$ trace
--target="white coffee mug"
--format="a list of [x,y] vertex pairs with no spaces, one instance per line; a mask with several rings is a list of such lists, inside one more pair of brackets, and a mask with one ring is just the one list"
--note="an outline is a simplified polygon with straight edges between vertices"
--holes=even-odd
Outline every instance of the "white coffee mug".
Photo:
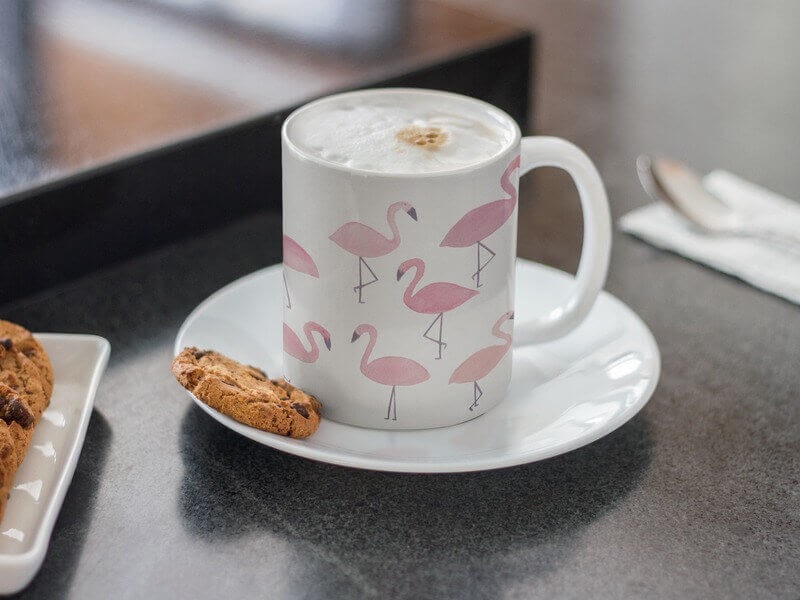
[[[555,339],[569,332],[586,317],[605,281],[609,258],[611,233],[608,203],[603,184],[591,160],[572,143],[553,137],[521,137],[518,126],[506,113],[479,100],[438,91],[406,89],[362,90],[317,100],[291,113],[282,128],[284,265],[284,373],[289,381],[320,398],[325,418],[359,426],[387,429],[417,429],[453,425],[479,416],[503,400],[511,380],[512,328],[515,346]],[[346,97],[352,104],[376,95],[395,103],[419,95],[437,97],[485,112],[487,119],[512,132],[506,148],[488,160],[444,172],[405,174],[366,171],[325,160],[301,149],[292,136],[292,124],[305,110]],[[533,322],[513,321],[519,175],[543,165],[564,168],[576,182],[583,210],[584,234],[582,254],[572,295]]]

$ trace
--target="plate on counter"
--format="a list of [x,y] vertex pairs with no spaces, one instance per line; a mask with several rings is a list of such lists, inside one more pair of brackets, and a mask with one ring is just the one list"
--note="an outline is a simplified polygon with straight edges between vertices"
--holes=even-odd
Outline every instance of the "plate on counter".
[[35,430],[25,458],[16,473],[4,517],[0,525],[0,594],[10,594],[21,590],[28,585],[38,571],[45,557],[54,525],[73,475],[83,444],[93,407],[96,390],[107,363],[110,351],[110,343],[102,337],[90,335],[44,333],[35,335],[49,355],[54,370],[54,388],[50,402]]

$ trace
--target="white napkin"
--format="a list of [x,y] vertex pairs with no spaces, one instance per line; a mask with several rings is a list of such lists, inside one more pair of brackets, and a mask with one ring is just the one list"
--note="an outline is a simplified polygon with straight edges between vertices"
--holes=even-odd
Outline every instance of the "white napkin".
[[[709,236],[693,228],[670,208],[659,203],[637,209],[623,216],[619,221],[619,228],[658,247],[672,251],[743,280],[756,287],[800,304],[800,252],[794,253],[756,239],[730,236]],[[708,174],[702,181],[706,189],[734,208],[750,213],[752,222],[800,232],[800,204],[740,178],[729,172],[718,170]]]

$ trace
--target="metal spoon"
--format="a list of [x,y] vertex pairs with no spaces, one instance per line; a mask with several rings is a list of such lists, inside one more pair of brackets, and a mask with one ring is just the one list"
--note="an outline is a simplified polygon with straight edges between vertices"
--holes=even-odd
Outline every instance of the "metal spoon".
[[746,237],[758,239],[789,250],[800,253],[800,235],[789,231],[759,226],[748,222],[746,215],[731,208],[716,196],[710,193],[704,188],[698,175],[686,166],[674,160],[666,158],[652,158],[641,154],[636,161],[638,176],[643,187],[653,200],[662,201],[673,208],[688,221],[707,234]]

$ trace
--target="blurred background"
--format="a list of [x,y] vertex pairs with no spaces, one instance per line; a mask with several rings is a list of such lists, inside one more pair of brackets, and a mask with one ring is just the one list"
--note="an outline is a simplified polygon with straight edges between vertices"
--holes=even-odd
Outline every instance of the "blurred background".
[[346,89],[393,85],[447,89],[483,98],[505,109],[526,128],[532,37],[526,30],[444,4],[420,0],[306,0],[258,2],[243,0],[8,0],[0,5],[0,232],[11,255],[0,267],[0,278],[9,284],[0,290],[0,301],[23,295],[261,210],[280,210],[280,124],[291,110],[313,98]]
[[[316,0],[8,0],[0,4],[0,227],[5,238],[27,251],[14,257],[17,266],[36,258],[36,266],[1,271],[21,294],[260,209],[278,210],[277,128],[290,109],[310,99],[342,89],[397,84],[449,89],[481,97],[510,111],[527,132],[562,136],[583,147],[596,162],[607,184],[615,217],[644,202],[631,166],[637,153],[648,152],[677,156],[702,171],[721,166],[791,196],[800,186],[800,172],[787,166],[800,138],[800,54],[793,26],[800,21],[800,5],[794,2],[601,2],[529,0]],[[553,170],[538,170],[523,187],[522,220],[530,234],[520,236],[520,254],[572,271],[576,266],[581,234],[577,199],[569,177]],[[111,249],[97,229],[116,231]]]
[[[573,141],[591,155],[605,181],[614,218],[648,201],[636,178],[634,159],[642,153],[677,157],[702,173],[717,168],[726,169],[792,198],[798,198],[800,171],[790,167],[800,146],[800,55],[795,25],[800,21],[800,4],[793,2],[658,0],[616,0],[609,2],[518,0],[450,0],[449,4],[529,28],[537,33],[536,77],[531,96],[535,110],[532,128],[537,134],[556,135]],[[529,175],[538,185],[522,189],[530,202],[521,204],[537,234],[531,237],[520,236],[521,254],[568,269],[576,267],[580,233],[562,220],[573,219],[579,206],[569,177],[553,169],[541,169]],[[639,243],[619,237],[614,243]],[[614,260],[620,260],[626,253],[616,252]]]
[[267,2],[248,0],[43,0],[35,1],[9,0],[0,7],[2,70],[3,169],[0,178],[0,197],[10,197],[69,173],[86,169],[293,106],[337,89],[380,82],[393,75],[436,64],[454,55],[506,37],[511,28],[430,2],[385,0],[274,0]]

